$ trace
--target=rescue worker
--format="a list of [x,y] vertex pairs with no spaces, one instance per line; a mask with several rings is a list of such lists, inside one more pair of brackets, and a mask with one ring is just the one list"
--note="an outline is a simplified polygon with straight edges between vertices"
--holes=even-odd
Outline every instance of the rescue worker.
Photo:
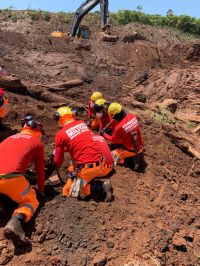
[[38,202],[35,191],[31,186],[25,177],[25,173],[27,169],[32,162],[35,162],[35,167],[37,179],[36,180],[39,192],[44,197],[44,182],[45,178],[44,167],[44,159],[43,144],[41,143],[42,131],[41,125],[36,121],[35,121],[31,115],[27,115],[23,121],[22,125],[22,129],[20,133],[11,136],[0,143],[0,194],[4,194],[14,201],[19,204],[17,209],[14,212],[12,217],[5,227],[3,232],[5,237],[12,240],[14,245],[19,247],[31,244],[25,236],[25,233],[22,228],[22,223],[30,220],[38,207]]
[[7,98],[5,95],[3,88],[0,88],[0,130],[1,128],[3,129],[4,127],[3,122],[3,118],[6,116],[7,112],[8,99]]
[[99,135],[93,134],[93,139],[99,150],[101,151],[104,158],[104,165],[102,173],[97,177],[104,177],[108,175],[108,174],[112,172],[113,168],[113,160],[111,152],[108,145],[106,141],[103,137]]
[[110,201],[112,196],[111,195],[111,186],[109,181],[102,183],[97,187],[92,185],[91,183],[96,177],[105,176],[108,172],[104,158],[101,151],[95,143],[92,136],[92,133],[87,126],[82,120],[76,120],[76,115],[70,107],[64,106],[66,107],[60,107],[54,114],[54,119],[58,122],[61,129],[58,131],[55,137],[55,147],[54,163],[58,168],[63,162],[64,156],[64,152],[69,152],[72,160],[72,164],[69,168],[70,174],[66,184],[63,189],[63,196],[71,196],[77,198],[85,199],[86,197],[96,193],[104,195],[106,201]]
[[100,120],[99,131],[99,132],[104,128],[108,129],[107,130],[111,129],[113,131],[116,125],[117,125],[117,121],[111,118],[108,114],[108,109],[109,103],[104,99],[98,99],[95,103],[93,109],[94,107],[94,111],[96,114],[96,118]]
[[121,105],[115,102],[110,104],[108,108],[108,114],[115,120],[119,122],[115,128],[113,133],[111,136],[105,133],[105,131],[101,129],[101,134],[113,144],[120,146],[112,151],[113,159],[115,164],[119,163],[120,164],[124,164],[126,158],[133,158],[134,168],[135,170],[139,170],[143,162],[143,143],[141,135],[141,131],[139,125],[137,117],[133,114],[129,113],[127,114],[123,109]]
[[93,130],[98,130],[99,128],[100,123],[99,119],[95,116],[94,106],[95,102],[99,99],[102,99],[103,97],[101,92],[100,92],[97,91],[92,94],[90,99],[88,103],[88,116],[89,120],[87,122],[87,126]]

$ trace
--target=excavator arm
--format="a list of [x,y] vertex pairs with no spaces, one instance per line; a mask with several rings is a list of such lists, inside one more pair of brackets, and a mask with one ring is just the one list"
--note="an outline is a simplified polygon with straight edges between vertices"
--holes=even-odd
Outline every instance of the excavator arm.
[[75,37],[80,24],[84,16],[90,12],[93,8],[99,4],[100,4],[101,14],[102,26],[102,30],[104,30],[105,31],[108,26],[109,28],[109,17],[108,4],[108,0],[86,0],[76,11],[74,17],[71,30],[71,36],[74,37]]

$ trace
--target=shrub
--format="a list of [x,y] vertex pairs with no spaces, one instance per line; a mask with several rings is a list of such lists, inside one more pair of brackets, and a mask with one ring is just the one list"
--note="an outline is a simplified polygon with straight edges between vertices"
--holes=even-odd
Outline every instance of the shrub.
[[31,19],[35,21],[39,20],[39,19],[41,16],[41,11],[39,10],[28,10],[28,14],[31,18]]
[[195,18],[190,16],[183,15],[179,16],[174,15],[172,10],[170,10],[170,13],[168,12],[167,16],[162,16],[158,14],[154,15],[146,14],[143,11],[142,13],[140,8],[140,11],[122,10],[120,10],[116,13],[112,13],[110,14],[111,20],[113,24],[121,25],[125,25],[132,22],[137,22],[154,26],[160,26],[173,27],[181,30],[188,33],[195,34],[200,34],[200,19]]
[[47,11],[43,11],[42,14],[42,18],[43,16],[44,20],[49,21],[51,20],[51,13]]
[[72,17],[72,14],[70,13],[65,13],[61,11],[61,12],[58,13],[58,18],[61,23],[66,23],[66,24],[70,22]]

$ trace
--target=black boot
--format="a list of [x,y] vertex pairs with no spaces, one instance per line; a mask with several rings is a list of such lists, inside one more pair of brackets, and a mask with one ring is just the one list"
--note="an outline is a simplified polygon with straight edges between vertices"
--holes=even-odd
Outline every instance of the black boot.
[[4,210],[4,206],[2,202],[0,202],[0,217],[3,217],[5,213]]
[[25,247],[30,245],[30,244],[29,240],[25,237],[25,233],[23,229],[22,228],[22,222],[24,222],[25,218],[26,217],[22,214],[17,214],[13,216],[6,225],[3,232],[5,237],[8,239],[10,239],[13,243],[15,247]]
[[108,180],[104,182],[98,181],[97,181],[91,184],[91,196],[97,198],[95,197],[102,198],[103,196],[104,200],[104,201],[108,202],[112,201],[113,197],[112,189],[111,185],[110,180]]
[[133,158],[134,166],[134,170],[137,172],[141,172],[144,164],[144,157],[143,153],[140,153],[134,157]]

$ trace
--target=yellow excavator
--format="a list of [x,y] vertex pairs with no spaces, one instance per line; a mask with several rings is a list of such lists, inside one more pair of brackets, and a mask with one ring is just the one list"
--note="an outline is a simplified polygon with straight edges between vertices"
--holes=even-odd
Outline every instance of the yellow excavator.
[[51,33],[51,36],[56,37],[66,37],[68,36],[89,39],[90,31],[88,27],[86,26],[80,25],[81,22],[85,15],[86,15],[95,7],[99,4],[100,4],[101,16],[102,32],[106,34],[110,34],[110,30],[109,13],[108,7],[109,3],[108,0],[86,0],[85,2],[81,4],[79,8],[76,11],[74,16],[70,33],[65,33],[61,31],[55,31]]

